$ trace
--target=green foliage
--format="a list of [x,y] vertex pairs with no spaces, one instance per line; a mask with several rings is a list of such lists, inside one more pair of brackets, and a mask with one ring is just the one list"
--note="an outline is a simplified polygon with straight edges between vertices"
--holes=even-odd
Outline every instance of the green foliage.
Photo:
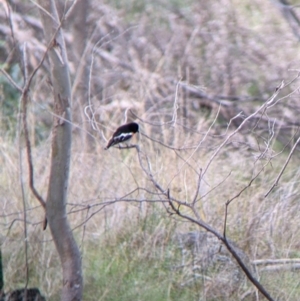
[[[153,15],[156,19],[161,17],[161,10],[167,9],[170,10],[178,10],[182,9],[186,10],[190,8],[194,2],[194,0],[189,0],[185,1],[181,0],[168,0],[160,1],[138,0],[128,0],[124,1],[120,0],[112,0],[114,1],[109,1],[109,5],[111,5],[118,9],[124,10],[126,13],[126,20],[131,21],[135,20],[136,18],[139,19],[142,13],[149,12],[150,14],[149,16]],[[155,25],[155,23],[151,25]]]
[[299,280],[297,276],[299,272],[295,271],[291,266],[291,269],[286,271],[276,272],[278,271],[262,273],[261,275],[261,283],[271,291],[273,296],[274,300],[287,300],[286,290],[283,290],[283,288],[288,288],[289,293],[288,300],[296,301],[299,300],[300,290],[300,285]]
[[[137,300],[179,300],[193,300],[193,290],[180,288],[176,283],[174,275],[174,267],[177,263],[178,246],[175,245],[170,236],[170,232],[165,233],[166,229],[162,222],[162,216],[157,212],[149,217],[136,222],[129,221],[125,222],[124,227],[118,234],[113,231],[103,234],[103,238],[98,242],[89,242],[86,253],[84,257],[85,284],[85,300],[95,300],[95,295],[100,300],[120,300],[124,301]],[[158,235],[158,222],[165,231]]]
[[112,5],[118,9],[125,9],[128,14],[128,12],[137,13],[143,13],[146,9],[150,7],[167,6],[171,6],[175,8],[185,8],[193,3],[195,1],[190,0],[186,1],[178,0],[156,1],[142,0],[128,0],[124,1],[118,0],[115,0],[108,2]]
[[[19,91],[15,89],[5,76],[0,73],[0,116],[1,120],[0,131],[4,133],[7,137],[14,138],[17,132],[17,122],[19,106],[20,95]],[[42,141],[49,136],[51,128],[47,119],[49,119],[46,112],[47,104],[43,104],[43,108],[39,107],[36,108],[34,114],[35,114],[34,122],[27,115],[28,125],[30,127],[34,127],[34,140],[36,140],[31,143],[37,144]],[[22,87],[23,83],[21,77],[21,71],[17,63],[9,69],[9,74],[16,84]],[[44,123],[44,118],[48,122]],[[30,114],[30,110],[28,110],[28,114]],[[37,119],[37,124],[35,121]]]
[[259,86],[257,82],[253,81],[254,82],[249,83],[247,91],[249,95],[254,96],[254,97],[257,96],[261,95],[261,91],[259,90]]
[[[99,246],[98,246],[94,262],[87,267],[88,273],[86,276],[87,283],[85,300],[94,300],[94,295],[105,297],[104,300],[167,300],[167,291],[168,283],[170,278],[167,271],[163,269],[163,266],[160,266],[161,262],[155,262],[155,259],[146,261],[141,258],[135,258],[126,254],[129,250],[112,250],[103,248],[99,250]],[[134,255],[135,250],[131,250]],[[92,295],[89,293],[93,291]]]
[[[0,115],[1,119],[1,131],[3,131],[10,136],[14,136],[16,132],[16,128],[18,109],[19,93],[11,84],[6,78],[6,77],[0,74],[0,107],[1,111]],[[17,64],[10,68],[10,73],[9,71],[11,77],[17,84],[21,85],[22,83],[20,79],[20,70]]]

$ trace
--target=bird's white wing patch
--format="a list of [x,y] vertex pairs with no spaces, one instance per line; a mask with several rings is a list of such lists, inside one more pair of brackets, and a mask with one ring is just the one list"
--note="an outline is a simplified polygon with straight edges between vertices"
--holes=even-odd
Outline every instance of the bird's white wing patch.
[[114,136],[114,141],[116,142],[120,142],[125,141],[129,139],[133,136],[133,133],[123,133],[119,135],[115,137]]

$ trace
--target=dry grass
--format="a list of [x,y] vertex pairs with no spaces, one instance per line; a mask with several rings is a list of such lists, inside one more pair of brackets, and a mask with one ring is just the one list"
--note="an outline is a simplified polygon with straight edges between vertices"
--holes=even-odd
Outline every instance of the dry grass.
[[[184,283],[186,277],[183,271],[175,272],[173,268],[181,260],[173,238],[176,233],[183,233],[193,230],[200,230],[194,226],[168,214],[163,204],[150,202],[160,198],[146,191],[155,192],[154,187],[140,168],[135,149],[125,150],[112,149],[104,152],[102,141],[95,141],[93,151],[80,151],[80,139],[76,137],[73,146],[72,165],[68,203],[69,217],[79,244],[83,253],[86,293],[86,300],[94,300],[92,296],[102,296],[103,300],[130,299],[137,293],[143,301],[153,299],[155,295],[162,300],[172,300],[175,294],[181,292],[183,301],[199,297],[200,284],[182,288],[180,283]],[[265,200],[264,195],[273,182],[286,157],[285,152],[270,163],[253,184],[229,206],[228,227],[228,236],[240,245],[252,260],[270,258],[293,258],[297,257],[299,231],[297,215],[299,207],[297,200],[297,185],[299,173],[293,166],[297,166],[298,159],[294,158],[286,171],[279,187]],[[212,163],[201,185],[199,204],[199,211],[203,219],[220,231],[223,227],[225,202],[234,196],[249,183],[250,179],[261,167],[264,161],[255,161],[255,156],[248,151],[242,151],[226,147],[223,151]],[[6,176],[2,177],[3,201],[3,208],[1,237],[5,271],[6,291],[23,283],[25,262],[24,253],[23,212],[19,182],[18,153],[8,144],[2,146],[1,158]],[[197,176],[193,168],[204,168],[209,161],[212,152],[205,141],[201,150],[173,151],[143,137],[140,146],[149,156],[155,179],[165,188],[169,187],[173,196],[188,203],[194,195],[197,184]],[[42,231],[43,212],[28,190],[26,183],[26,162],[23,158],[27,208],[30,279],[30,286],[38,286],[52,300],[57,300],[60,283],[60,272],[58,259],[52,243],[50,233]],[[287,271],[267,272],[259,273],[261,279],[274,294],[297,296],[297,289],[292,293],[292,287],[286,286],[293,273]],[[35,148],[35,176],[37,189],[45,196],[48,176],[46,144]],[[200,140],[197,134],[189,134],[188,143]],[[185,134],[178,126],[176,134],[179,140]],[[282,274],[285,280],[281,286],[275,281]],[[220,144],[220,138],[210,137],[210,141]],[[246,289],[241,287],[241,293],[232,298],[239,298]],[[171,126],[165,135],[173,135]],[[116,281],[121,291],[115,291]],[[117,201],[109,205],[102,205],[110,201]],[[291,284],[297,288],[297,282]],[[175,154],[179,153],[183,160]]]
[[[196,226],[168,213],[168,204],[142,169],[135,149],[104,151],[105,140],[125,118],[139,121],[142,132],[139,143],[142,152],[148,156],[154,178],[165,190],[170,189],[171,195],[184,202],[191,202],[195,195],[200,171],[206,171],[200,186],[197,207],[200,217],[219,231],[223,232],[225,205],[226,201],[236,196],[262,170],[250,187],[229,205],[227,234],[253,261],[260,259],[299,258],[299,250],[298,154],[294,155],[277,186],[266,199],[265,194],[272,185],[287,157],[289,148],[282,149],[296,131],[298,111],[294,93],[251,121],[224,146],[212,161],[212,155],[225,139],[238,127],[244,118],[231,119],[242,110],[246,116],[254,112],[282,80],[290,78],[289,68],[297,68],[297,41],[272,2],[246,1],[243,5],[236,1],[221,0],[214,3],[189,1],[187,5],[177,1],[128,1],[125,5],[115,1],[115,7],[93,2],[94,11],[88,18],[88,41],[84,57],[77,53],[72,33],[72,23],[65,29],[68,48],[74,50],[70,55],[70,67],[73,84],[74,133],[68,204],[68,215],[82,252],[85,280],[85,300],[209,300],[206,277],[199,278],[189,267],[179,268],[182,257],[175,237],[180,233],[199,230]],[[15,109],[9,127],[5,121],[7,117],[2,111],[0,155],[0,166],[1,217],[0,240],[5,272],[5,291],[23,286],[25,281],[24,222],[20,176],[23,180],[27,213],[29,285],[38,287],[51,300],[58,300],[61,281],[60,265],[49,230],[42,232],[43,211],[29,191],[25,151],[22,144],[22,172],[19,163],[18,139],[14,136],[17,114]],[[46,198],[49,172],[51,108],[52,98],[44,70],[40,70],[31,89],[31,104],[28,117],[33,148],[36,189]],[[283,265],[281,269],[269,273],[259,266],[256,271],[258,277],[276,300],[298,300],[299,284],[291,266]],[[41,33],[37,26],[28,46],[31,50],[29,67],[33,67],[43,48],[37,38]],[[238,300],[255,290],[245,280],[231,296],[218,297],[217,300]],[[280,97],[297,90],[298,80],[280,91]],[[212,268],[209,275],[209,287],[217,286],[213,279],[218,272]],[[191,273],[196,280],[185,285]],[[232,95],[240,96],[236,102],[229,100]],[[201,95],[186,89],[185,85],[198,91]],[[17,64],[12,60],[6,64]]]

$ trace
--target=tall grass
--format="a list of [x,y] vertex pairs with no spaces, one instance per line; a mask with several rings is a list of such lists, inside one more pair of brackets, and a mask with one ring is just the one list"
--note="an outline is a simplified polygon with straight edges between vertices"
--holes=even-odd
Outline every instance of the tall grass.
[[[196,195],[199,175],[209,166],[201,182],[196,207],[200,218],[219,231],[223,232],[226,201],[235,198],[228,208],[227,234],[245,253],[253,264],[253,272],[276,300],[298,300],[299,284],[295,271],[299,267],[294,264],[284,264],[271,271],[269,264],[255,266],[256,259],[299,259],[299,155],[295,153],[277,186],[266,199],[265,194],[272,185],[286,159],[289,149],[283,147],[296,131],[291,130],[290,122],[297,119],[297,105],[292,97],[280,101],[264,115],[250,123],[221,149],[220,153],[211,161],[212,154],[236,127],[231,119],[240,112],[250,113],[268,97],[283,78],[288,78],[287,68],[292,59],[296,60],[297,47],[285,23],[279,21],[279,12],[269,2],[247,1],[243,5],[235,1],[222,0],[216,3],[188,1],[188,7],[181,1],[160,1],[160,5],[147,1],[114,2],[117,11],[110,6],[94,4],[95,10],[90,17],[92,24],[97,24],[100,34],[90,39],[91,46],[102,40],[97,49],[86,49],[90,56],[94,55],[93,65],[86,59],[91,72],[84,83],[90,84],[90,98],[82,100],[74,90],[74,124],[72,158],[68,199],[68,216],[82,253],[85,284],[84,300],[244,300],[259,299],[256,292],[244,277],[232,291],[218,277],[221,273],[222,265],[213,264],[206,269],[193,248],[181,247],[178,237],[201,229],[171,213],[166,198],[158,191],[140,165],[136,149],[121,150],[114,148],[104,151],[106,140],[120,123],[130,120],[139,122],[141,129],[139,144],[142,153],[148,157],[152,174],[156,182],[178,200],[189,203]],[[44,213],[28,188],[28,169],[23,141],[18,141],[2,127],[0,149],[0,224],[0,239],[5,277],[5,292],[25,285],[25,265],[29,266],[29,286],[37,286],[51,300],[58,300],[62,281],[60,265],[49,230],[42,231]],[[32,102],[28,114],[33,152],[35,186],[42,196],[46,198],[49,172],[51,94],[43,70],[40,70],[32,87]],[[25,261],[23,210],[27,211],[29,257]],[[219,99],[220,95],[256,96],[251,100],[237,102]],[[181,83],[197,89],[205,95],[203,97],[183,89]],[[70,61],[71,78],[76,78],[74,62]],[[25,209],[22,204],[21,184],[25,188]],[[88,116],[84,114],[85,106],[92,104]],[[283,34],[289,47],[282,47]],[[285,94],[296,87],[290,86],[281,93]],[[180,207],[187,214],[193,214],[188,208]],[[19,142],[22,150],[19,154]]]
[[[112,149],[108,151],[102,150],[105,143],[101,140],[95,141],[94,151],[80,151],[80,138],[75,138],[73,146],[72,165],[68,203],[69,218],[82,251],[85,280],[85,300],[122,300],[132,299],[145,300],[197,300],[205,298],[205,287],[200,280],[188,285],[183,285],[189,278],[185,269],[178,268],[182,259],[178,241],[175,238],[177,234],[200,229],[168,213],[168,204],[150,202],[159,199],[155,194],[155,189],[140,167],[135,149],[125,150]],[[298,258],[298,217],[297,186],[299,174],[296,167],[299,159],[293,158],[282,179],[281,184],[267,199],[263,196],[272,184],[287,154],[283,153],[265,167],[262,173],[244,193],[229,206],[228,225],[228,235],[250,256],[251,260],[269,258]],[[221,232],[223,228],[225,203],[247,185],[253,176],[263,165],[264,161],[257,161],[250,151],[224,148],[223,152],[213,162],[201,185],[199,204],[199,211],[203,219]],[[2,144],[1,150],[2,169],[1,186],[3,190],[1,240],[5,271],[5,289],[10,290],[24,283],[23,215],[19,181],[18,152],[8,144]],[[148,154],[155,179],[165,188],[169,187],[173,196],[181,200],[191,201],[197,186],[197,176],[193,168],[203,168],[210,159],[212,152],[210,148],[211,142],[220,143],[219,138],[210,137],[209,143],[204,142],[202,150],[173,151],[143,137],[140,143],[141,150]],[[42,232],[43,210],[38,207],[27,186],[26,161],[24,157],[24,177],[26,193],[29,253],[30,286],[37,286],[52,300],[58,300],[61,279],[59,262],[48,230]],[[277,296],[288,296],[293,301],[298,292],[298,287],[292,271],[258,272],[258,276],[271,292]],[[37,189],[45,196],[48,176],[46,144],[37,146],[34,150],[35,176]],[[238,300],[251,286],[242,284],[241,288],[229,300]],[[188,143],[193,143],[199,139],[197,133],[189,135]],[[185,137],[185,132],[177,127],[177,141]],[[168,129],[169,135],[173,135],[172,127]],[[181,158],[189,159],[190,166]],[[282,285],[276,282],[282,276]],[[110,201],[116,201],[110,205],[106,203]]]

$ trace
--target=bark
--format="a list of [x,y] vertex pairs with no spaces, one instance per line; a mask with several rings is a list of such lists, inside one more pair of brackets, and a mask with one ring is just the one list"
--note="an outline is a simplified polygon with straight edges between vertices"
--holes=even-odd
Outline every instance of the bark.
[[48,55],[50,60],[51,70],[51,79],[53,87],[54,105],[54,116],[52,135],[52,144],[51,167],[46,207],[46,214],[49,227],[61,261],[63,277],[63,285],[62,289],[61,300],[65,301],[76,300],[81,300],[83,287],[81,261],[80,253],[67,219],[66,205],[69,175],[71,148],[71,89],[68,66],[68,62],[62,29],[58,29],[60,25],[56,5],[54,0],[39,0],[39,4],[50,14],[48,14],[41,10],[41,17],[43,25],[45,38],[48,46],[50,44]]
[[84,130],[77,131],[82,140],[82,146],[90,150],[94,149],[94,139],[86,133],[93,130],[90,123],[86,122],[86,117],[83,109],[88,103],[88,91],[89,71],[91,56],[91,50],[92,48],[89,41],[88,18],[90,11],[90,0],[82,0],[77,2],[68,20],[70,20],[67,25],[72,25],[73,34],[75,38],[73,42],[73,49],[72,54],[75,64],[76,72],[72,88],[73,102],[73,112],[77,112],[73,116],[75,123],[81,124]]

